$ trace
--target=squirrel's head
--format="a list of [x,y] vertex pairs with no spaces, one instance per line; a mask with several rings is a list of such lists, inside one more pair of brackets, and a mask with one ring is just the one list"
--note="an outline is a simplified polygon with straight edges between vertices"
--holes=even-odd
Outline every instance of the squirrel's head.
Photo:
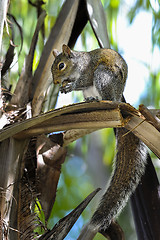
[[62,53],[59,53],[58,50],[54,49],[53,52],[53,56],[54,54],[55,59],[51,68],[52,76],[53,76],[53,80],[54,84],[67,84],[67,82],[70,82],[71,73],[73,73],[75,66],[74,58],[74,54],[70,48],[66,45],[63,45],[62,48]]

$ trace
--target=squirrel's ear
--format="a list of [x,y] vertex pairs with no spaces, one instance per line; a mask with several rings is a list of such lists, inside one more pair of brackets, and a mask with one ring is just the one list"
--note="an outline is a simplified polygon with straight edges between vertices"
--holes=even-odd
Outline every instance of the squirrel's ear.
[[68,57],[71,57],[71,50],[67,45],[63,44],[62,48],[63,54],[64,54]]
[[52,51],[54,57],[56,58],[60,53],[57,49],[53,49],[53,53]]

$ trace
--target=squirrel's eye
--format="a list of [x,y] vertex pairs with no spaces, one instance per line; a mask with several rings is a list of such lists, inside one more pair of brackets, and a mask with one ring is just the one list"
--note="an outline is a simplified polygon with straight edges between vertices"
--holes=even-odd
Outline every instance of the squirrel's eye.
[[60,62],[58,65],[58,69],[60,70],[64,69],[66,65],[64,64],[66,63]]

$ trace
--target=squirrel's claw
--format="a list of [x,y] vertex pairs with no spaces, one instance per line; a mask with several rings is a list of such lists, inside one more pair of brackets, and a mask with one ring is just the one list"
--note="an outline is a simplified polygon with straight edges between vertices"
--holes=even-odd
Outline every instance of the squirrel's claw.
[[95,102],[93,101],[99,102],[100,101],[98,97],[98,96],[94,97],[85,97],[84,101],[87,102]]

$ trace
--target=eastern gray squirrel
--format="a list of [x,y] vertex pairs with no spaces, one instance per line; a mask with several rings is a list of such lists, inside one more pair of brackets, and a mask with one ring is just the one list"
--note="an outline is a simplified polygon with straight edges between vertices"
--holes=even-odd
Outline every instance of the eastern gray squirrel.
[[[127,65],[124,59],[115,51],[111,49],[98,49],[88,52],[79,52],[71,50],[68,46],[64,45],[62,47],[62,53],[60,53],[55,49],[52,54],[56,57],[51,69],[54,84],[61,84],[60,90],[63,94],[72,91],[82,90],[85,98],[92,97],[100,100],[121,101],[127,77]],[[86,235],[78,239],[84,239],[89,240],[91,236],[95,235],[99,231],[105,231],[109,226],[111,222],[120,212],[126,204],[129,198],[136,188],[139,183],[143,173],[144,175],[147,156],[147,151],[145,146],[135,135],[123,128],[116,129],[117,151],[114,167],[110,181],[105,192],[102,197],[98,206],[90,221]]]

